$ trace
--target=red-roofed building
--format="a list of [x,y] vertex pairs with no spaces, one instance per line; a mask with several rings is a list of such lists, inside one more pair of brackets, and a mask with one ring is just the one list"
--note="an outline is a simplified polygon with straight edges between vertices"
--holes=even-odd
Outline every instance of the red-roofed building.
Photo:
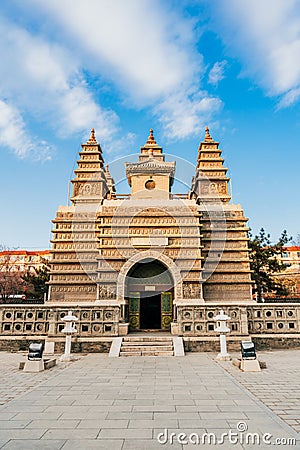
[[25,272],[29,270],[40,269],[50,258],[50,251],[48,250],[37,251],[19,250],[5,250],[0,252],[0,264],[4,269],[4,266],[9,266],[10,271],[18,271]]
[[287,266],[287,270],[296,271],[300,272],[300,246],[286,246],[288,247],[284,247],[284,250],[281,256],[281,262]]
[[291,292],[291,296],[300,297],[300,246],[286,246],[280,257],[280,260],[282,264],[286,265],[286,270],[279,274],[277,276],[285,280]]

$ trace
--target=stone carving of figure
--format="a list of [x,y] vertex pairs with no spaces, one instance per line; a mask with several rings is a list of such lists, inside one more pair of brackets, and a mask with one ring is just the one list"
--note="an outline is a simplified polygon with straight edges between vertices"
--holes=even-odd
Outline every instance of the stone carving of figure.
[[191,288],[189,284],[184,284],[183,287],[183,292],[184,298],[189,298],[191,295]]

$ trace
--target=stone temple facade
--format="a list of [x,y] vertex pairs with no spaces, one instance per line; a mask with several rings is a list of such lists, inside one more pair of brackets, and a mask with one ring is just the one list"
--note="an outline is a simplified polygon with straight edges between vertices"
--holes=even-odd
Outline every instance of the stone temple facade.
[[[229,180],[218,143],[213,140],[207,127],[204,140],[199,145],[196,168],[189,191],[184,194],[172,194],[171,189],[175,178],[175,162],[167,162],[162,148],[156,143],[152,129],[145,145],[141,147],[138,162],[125,163],[126,176],[132,192],[127,195],[117,193],[113,178],[104,163],[102,150],[93,129],[89,140],[82,146],[73,181],[72,205],[59,207],[54,220],[52,258],[52,265],[48,304],[66,306],[70,304],[98,308],[100,332],[116,335],[139,330],[170,330],[173,334],[190,335],[206,334],[214,329],[213,314],[206,313],[206,308],[219,304],[230,307],[236,319],[232,331],[248,335],[247,325],[243,331],[243,316],[251,299],[251,287],[247,231],[247,220],[240,205],[230,204]],[[83,330],[92,335],[93,327],[89,320]],[[105,317],[110,319],[105,323]]]
[[183,159],[175,168],[175,162],[167,161],[162,149],[156,142],[152,130],[136,161],[122,166],[131,190],[130,194],[121,194],[104,162],[102,151],[93,129],[89,140],[82,146],[73,180],[72,205],[59,207],[54,221],[51,260],[52,265],[48,300],[42,305],[0,305],[0,350],[27,350],[29,342],[44,341],[51,343],[58,352],[64,349],[63,318],[71,309],[78,318],[77,331],[72,341],[72,352],[108,352],[114,337],[130,334],[126,339],[135,339],[136,333],[149,331],[182,336],[186,351],[219,350],[219,342],[214,318],[222,308],[230,318],[228,344],[229,350],[239,350],[241,340],[251,340],[260,348],[287,348],[300,345],[300,304],[296,303],[259,304],[252,300],[248,249],[247,222],[241,207],[231,202],[227,172],[218,142],[214,141],[207,129],[196,156],[196,168],[192,166],[193,177],[184,194],[172,194],[172,185],[181,179]]

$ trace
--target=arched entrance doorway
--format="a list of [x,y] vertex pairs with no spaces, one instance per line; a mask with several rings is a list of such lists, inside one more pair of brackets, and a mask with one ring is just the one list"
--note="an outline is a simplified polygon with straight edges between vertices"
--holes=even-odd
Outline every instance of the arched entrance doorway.
[[156,330],[170,330],[172,320],[173,294],[173,280],[169,270],[158,260],[147,258],[135,264],[129,271],[125,279],[125,295],[128,302],[129,325],[131,330],[143,330],[147,329]]

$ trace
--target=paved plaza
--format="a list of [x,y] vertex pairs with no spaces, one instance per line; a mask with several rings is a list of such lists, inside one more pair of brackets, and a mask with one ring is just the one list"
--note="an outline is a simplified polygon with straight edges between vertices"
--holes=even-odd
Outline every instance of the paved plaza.
[[[296,448],[300,448],[300,443],[284,445],[290,439],[294,439],[297,434],[290,424],[297,428],[300,416],[298,383],[300,364],[299,357],[300,351],[260,353],[269,368],[258,374],[243,374],[228,363],[217,364],[212,354],[198,353],[188,354],[184,357],[144,357],[110,358],[103,354],[90,354],[64,367],[37,374],[25,374],[18,371],[15,364],[24,357],[19,354],[0,353],[2,394],[6,402],[0,409],[0,449],[106,449],[139,450],[167,448],[173,449],[218,447],[228,449]],[[231,438],[236,439],[232,443],[227,436],[223,437],[224,443],[220,444],[222,433],[228,434],[232,430]],[[217,445],[209,444],[208,438],[216,439]],[[251,441],[250,434],[261,442]],[[13,400],[4,393],[10,391]],[[279,412],[277,405],[282,406]]]
[[259,355],[267,364],[268,370],[264,370],[259,373],[243,373],[236,367],[231,364],[223,363],[223,367],[239,381],[244,386],[280,417],[300,433],[300,350],[279,350],[281,351],[260,352]]
[[19,352],[16,353],[0,352],[0,362],[1,366],[0,375],[0,406],[15,398],[21,394],[36,386],[40,383],[52,377],[66,368],[71,363],[65,362],[61,362],[50,370],[39,373],[31,374],[33,373],[25,373],[19,370],[19,363],[26,360],[27,356],[27,353]]

